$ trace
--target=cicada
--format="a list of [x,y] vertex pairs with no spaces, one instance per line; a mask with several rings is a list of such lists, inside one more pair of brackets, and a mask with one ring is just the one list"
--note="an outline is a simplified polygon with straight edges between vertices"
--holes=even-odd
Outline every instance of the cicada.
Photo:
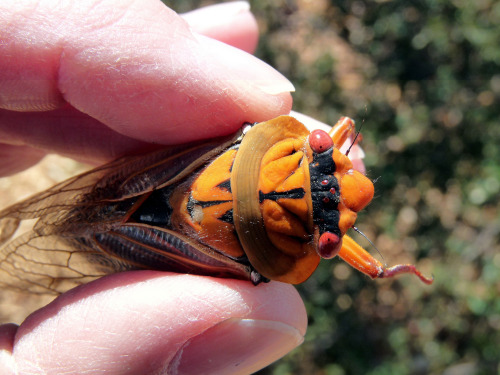
[[[271,280],[294,284],[302,283],[314,272],[321,258],[331,258],[338,256],[355,268],[373,278],[383,278],[406,272],[414,273],[425,282],[431,282],[412,265],[384,266],[345,233],[354,226],[358,213],[371,201],[374,193],[373,183],[363,174],[353,169],[352,161],[339,148],[355,134],[354,123],[350,118],[342,118],[329,134],[319,129],[310,133],[304,125],[291,116],[282,116],[269,121],[248,126],[229,137],[163,149],[141,156],[124,157],[63,182],[43,192],[0,212],[0,283],[8,287],[39,294],[57,294],[106,274],[133,269],[152,269],[248,280],[256,284]],[[22,220],[37,219],[31,231],[12,239]]]

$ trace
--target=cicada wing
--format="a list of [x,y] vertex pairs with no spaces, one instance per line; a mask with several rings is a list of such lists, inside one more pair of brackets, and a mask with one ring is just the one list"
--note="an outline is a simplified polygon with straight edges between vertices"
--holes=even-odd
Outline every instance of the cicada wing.
[[250,280],[252,271],[251,267],[219,253],[182,234],[164,228],[160,228],[144,224],[125,224],[105,233],[97,233],[92,239],[93,247],[98,247],[111,258],[115,258],[117,262],[123,262],[137,268],[143,268],[193,274],[236,278]]
[[150,269],[228,277],[250,279],[251,267],[239,263],[174,231],[141,224],[124,224],[102,233],[97,232],[85,237],[66,237],[59,235],[49,235],[45,236],[32,232],[26,234],[9,243],[0,254],[0,286],[36,294],[58,294],[107,274],[133,269]]
[[4,219],[0,219],[0,246],[2,245],[12,237],[18,228],[20,224],[20,220],[15,218],[11,218],[9,217]]
[[72,238],[65,238],[56,235],[42,236],[30,231],[12,241],[0,251],[0,322],[13,322],[20,323],[31,312],[47,304],[59,294],[81,284],[92,281],[103,275],[129,269],[128,265],[107,257],[98,250],[93,249],[80,240]]
[[27,220],[41,218],[38,222],[38,228],[45,226],[43,232],[48,233],[57,227],[59,231],[64,231],[66,221],[68,212],[73,211],[79,207],[91,204],[89,201],[87,204],[85,199],[93,190],[97,182],[113,171],[126,161],[123,159],[108,164],[90,171],[71,178],[56,185],[25,200],[4,209],[0,211],[0,245],[6,243],[14,234],[23,220]]
[[17,238],[2,249],[0,253],[0,284],[4,287],[34,294],[51,294],[56,295],[83,283],[88,282],[107,274],[128,269],[126,265],[104,256],[100,250],[92,248],[87,242],[77,238],[67,238],[55,235],[41,236],[34,232],[29,232]]
[[146,193],[175,183],[190,175],[194,171],[235,143],[242,133],[237,131],[234,135],[200,143],[193,146],[180,146],[157,151],[148,155],[136,158],[132,162],[122,166],[120,170],[108,175],[96,184],[95,189],[98,193],[94,199],[109,200],[120,200]]

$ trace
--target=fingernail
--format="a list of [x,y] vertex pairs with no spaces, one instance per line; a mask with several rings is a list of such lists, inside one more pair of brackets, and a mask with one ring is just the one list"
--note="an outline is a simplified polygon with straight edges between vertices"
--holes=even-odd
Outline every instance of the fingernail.
[[296,328],[280,322],[273,321],[231,318],[218,324],[199,335],[187,341],[174,357],[168,369],[168,374],[174,374],[178,375],[195,373],[202,374],[245,374],[252,373],[261,369],[280,358],[302,343],[304,338]]
[[194,34],[198,42],[204,46],[209,56],[209,61],[214,68],[211,72],[220,82],[224,82],[228,85],[234,85],[240,88],[252,88],[271,95],[276,95],[282,93],[295,91],[293,84],[285,77],[272,67],[254,56],[238,49],[198,34]]

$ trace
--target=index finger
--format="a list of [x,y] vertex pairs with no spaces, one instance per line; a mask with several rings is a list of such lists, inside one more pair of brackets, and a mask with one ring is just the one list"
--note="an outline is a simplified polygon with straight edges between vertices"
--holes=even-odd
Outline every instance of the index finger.
[[70,3],[64,6],[53,7],[51,1],[14,2],[0,5],[3,20],[1,30],[5,43],[0,44],[0,52],[4,57],[0,63],[0,80],[3,92],[0,101],[1,108],[19,111],[34,111],[55,109],[68,104],[102,122],[118,133],[142,141],[169,144],[230,133],[246,121],[260,121],[288,112],[291,106],[290,92],[294,87],[277,72],[259,60],[242,51],[193,32],[183,19],[158,1],[126,2],[114,0]]

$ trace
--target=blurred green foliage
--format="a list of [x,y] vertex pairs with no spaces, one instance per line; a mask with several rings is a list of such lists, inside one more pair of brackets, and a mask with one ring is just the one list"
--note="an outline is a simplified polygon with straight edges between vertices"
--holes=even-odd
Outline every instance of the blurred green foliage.
[[[294,109],[331,124],[344,114],[362,123],[368,175],[376,179],[376,199],[358,218],[358,226],[373,240],[388,263],[415,262],[425,272],[435,274],[435,283],[428,287],[409,275],[390,281],[372,281],[352,271],[340,261],[323,262],[312,278],[298,288],[305,301],[309,316],[309,328],[303,345],[282,360],[263,370],[259,374],[320,374],[331,375],[354,374],[500,374],[500,126],[500,2],[491,0],[346,1],[306,0],[255,1],[249,2],[258,21],[262,35],[257,55],[287,76],[295,84]],[[166,2],[178,11],[186,11],[208,3],[199,1]]]

